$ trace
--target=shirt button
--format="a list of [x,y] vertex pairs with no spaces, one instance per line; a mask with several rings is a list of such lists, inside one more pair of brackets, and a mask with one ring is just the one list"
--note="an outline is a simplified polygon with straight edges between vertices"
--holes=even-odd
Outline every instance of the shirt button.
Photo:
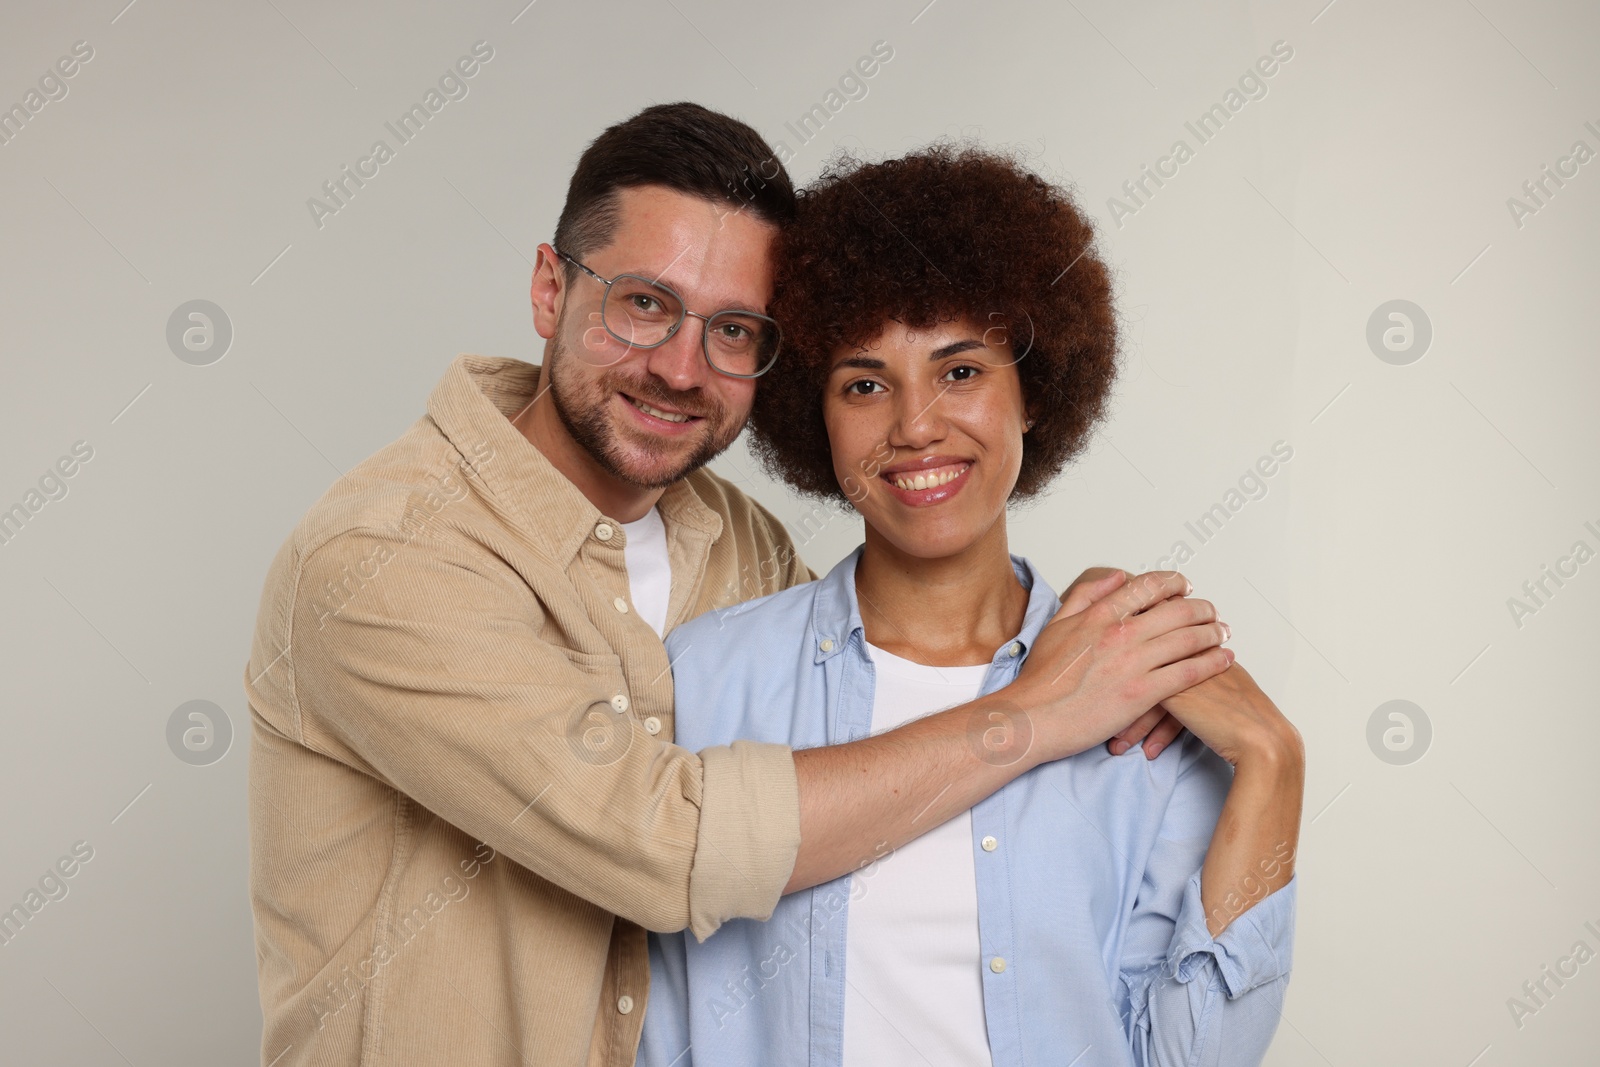
[[619,596],[613,602],[615,608],[619,613],[627,614],[629,610],[628,604],[626,600]]
[[614,535],[614,529],[610,524],[602,522],[597,525],[595,529],[595,535],[597,539],[603,542],[607,542],[611,540]]
[[1003,973],[1006,968],[1006,962],[1003,957],[997,956],[991,959],[989,967],[992,972],[997,974]]
[[629,705],[629,701],[626,695],[619,693],[612,698],[611,704],[617,713],[625,713],[628,709]]
[[1020,643],[1014,641],[1008,646],[1007,651],[1008,656],[1015,658],[1020,654],[1021,648]]
[[834,643],[832,639],[823,639],[820,643],[819,648],[824,654],[832,651],[834,647]]
[[661,727],[661,722],[659,718],[655,716],[649,716],[644,721],[644,727],[649,734],[654,735],[659,734]]
[[998,840],[993,836],[984,836],[981,841],[981,846],[984,851],[992,852],[998,847]]
[[625,1015],[632,1012],[634,1005],[633,997],[626,995],[622,995],[617,1002],[617,1009],[620,1013]]

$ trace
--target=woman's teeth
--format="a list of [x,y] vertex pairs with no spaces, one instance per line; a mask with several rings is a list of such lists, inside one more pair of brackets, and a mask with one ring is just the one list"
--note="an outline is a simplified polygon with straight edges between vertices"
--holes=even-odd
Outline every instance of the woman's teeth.
[[669,422],[680,423],[687,422],[690,417],[686,414],[666,412],[655,408],[643,401],[628,397],[631,402],[642,411],[655,417]]
[[900,490],[912,491],[923,490],[944,485],[958,477],[971,465],[969,463],[957,466],[938,468],[934,470],[913,475],[895,475],[891,481]]

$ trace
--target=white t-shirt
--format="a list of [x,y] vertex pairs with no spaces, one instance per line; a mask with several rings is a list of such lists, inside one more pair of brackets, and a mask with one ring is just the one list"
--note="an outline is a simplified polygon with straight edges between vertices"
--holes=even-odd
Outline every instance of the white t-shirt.
[[[843,1037],[843,1067],[882,1067],[889,1064],[991,1065],[983,1005],[982,966],[970,812],[961,814],[854,875],[847,922],[846,991]],[[876,676],[872,723],[874,734],[976,698],[988,666],[931,667],[907,660],[868,644]]]
[[635,610],[660,636],[664,633],[669,601],[671,577],[665,526],[657,508],[653,507],[645,516],[634,522],[621,524],[626,536],[625,563],[628,575],[631,601]]

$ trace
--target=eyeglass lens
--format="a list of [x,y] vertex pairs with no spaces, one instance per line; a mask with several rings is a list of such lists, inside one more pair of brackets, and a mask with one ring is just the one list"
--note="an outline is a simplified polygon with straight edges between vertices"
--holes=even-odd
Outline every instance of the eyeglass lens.
[[[648,347],[662,343],[685,318],[683,304],[673,293],[643,278],[632,275],[620,275],[613,280],[606,297],[603,314],[606,330],[624,343],[640,347]],[[776,324],[765,316],[725,310],[714,314],[705,325],[705,349],[714,366],[731,374],[751,375],[766,369],[776,352],[780,338]]]

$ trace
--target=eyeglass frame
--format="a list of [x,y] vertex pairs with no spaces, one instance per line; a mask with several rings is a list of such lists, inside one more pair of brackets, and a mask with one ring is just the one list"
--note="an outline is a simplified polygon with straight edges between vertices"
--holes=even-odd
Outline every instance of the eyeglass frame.
[[[647,350],[659,347],[673,338],[689,316],[701,319],[705,324],[702,330],[702,353],[708,365],[719,374],[738,379],[751,380],[761,377],[775,365],[782,340],[782,331],[776,320],[770,316],[741,309],[722,309],[709,316],[689,310],[686,301],[676,290],[661,282],[628,272],[621,273],[610,279],[605,278],[569,254],[551,246],[558,258],[569,262],[605,286],[605,294],[602,299],[601,325],[608,335],[629,347]],[[611,329],[604,314],[613,283],[625,277],[634,278],[671,295],[678,303],[682,311],[679,318],[662,339],[651,344],[642,344],[620,336]],[[719,367],[709,353],[709,327],[713,318],[723,314],[745,315],[769,321],[778,333],[778,344],[767,364],[753,374],[741,374]]]

